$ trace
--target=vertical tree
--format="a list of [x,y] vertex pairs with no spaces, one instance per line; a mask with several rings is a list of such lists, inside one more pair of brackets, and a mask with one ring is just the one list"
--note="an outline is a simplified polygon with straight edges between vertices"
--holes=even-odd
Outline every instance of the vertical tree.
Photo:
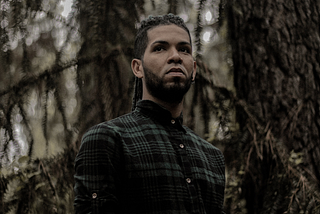
[[144,1],[98,1],[80,0],[76,3],[79,9],[79,17],[80,31],[83,41],[78,56],[78,61],[83,59],[89,63],[79,65],[77,71],[77,84],[79,88],[79,94],[81,98],[81,108],[78,120],[80,137],[85,130],[89,127],[100,122],[114,118],[130,111],[132,99],[133,77],[130,66],[133,51],[133,47],[135,32],[135,22],[139,21],[139,16],[143,11],[143,7]]
[[229,193],[237,194],[238,199],[227,199],[227,208],[229,213],[319,213],[320,200],[320,81],[319,49],[320,45],[319,37],[320,33],[320,3],[316,0],[258,0],[227,0],[225,6],[232,49],[232,55],[234,66],[234,80],[237,94],[236,109],[237,118],[242,134],[239,138],[238,144],[226,149],[226,154],[234,154],[233,158],[227,157],[230,170],[230,177],[233,181],[236,188],[228,188]]

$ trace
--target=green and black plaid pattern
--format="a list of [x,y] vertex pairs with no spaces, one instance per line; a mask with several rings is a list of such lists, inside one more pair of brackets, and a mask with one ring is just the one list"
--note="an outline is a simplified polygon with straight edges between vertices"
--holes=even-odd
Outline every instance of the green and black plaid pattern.
[[76,213],[148,213],[152,214],[169,213],[221,213],[224,199],[225,173],[224,159],[221,151],[198,136],[182,124],[182,117],[173,119],[169,111],[150,101],[144,100],[139,102],[135,111],[128,114],[92,127],[83,137],[80,149],[75,162],[75,207]]

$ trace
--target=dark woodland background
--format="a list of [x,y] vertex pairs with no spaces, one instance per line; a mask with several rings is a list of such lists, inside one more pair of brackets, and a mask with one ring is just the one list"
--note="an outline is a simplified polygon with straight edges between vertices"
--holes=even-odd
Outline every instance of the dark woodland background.
[[182,15],[193,35],[194,53],[198,66],[196,81],[185,99],[184,122],[201,136],[222,150],[225,154],[227,183],[224,208],[227,214],[298,214],[320,214],[320,51],[320,0],[168,0],[164,1],[130,0],[74,0],[71,12],[67,17],[61,16],[62,6],[60,0],[0,0],[0,210],[0,214],[27,213],[73,213],[73,162],[78,150],[82,134],[93,125],[131,111],[133,77],[130,66],[137,23],[147,16],[171,13]]

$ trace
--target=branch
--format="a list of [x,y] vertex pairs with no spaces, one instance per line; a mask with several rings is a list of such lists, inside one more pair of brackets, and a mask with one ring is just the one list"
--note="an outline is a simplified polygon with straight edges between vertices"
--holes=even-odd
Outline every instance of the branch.
[[49,76],[60,73],[61,72],[66,69],[76,65],[82,65],[91,62],[95,57],[86,59],[78,60],[74,60],[68,63],[64,63],[66,64],[62,66],[57,65],[52,68],[53,69],[47,70],[46,70],[42,73],[38,75],[34,75],[24,78],[19,82],[15,85],[8,88],[0,92],[0,97],[5,95],[13,91],[18,92],[26,87],[30,85],[34,85],[39,84],[40,81]]
[[51,179],[51,177],[49,173],[48,173],[41,160],[39,162],[40,167],[42,170],[48,181],[51,188],[53,192],[53,194],[56,198],[57,199],[58,199],[57,192]]

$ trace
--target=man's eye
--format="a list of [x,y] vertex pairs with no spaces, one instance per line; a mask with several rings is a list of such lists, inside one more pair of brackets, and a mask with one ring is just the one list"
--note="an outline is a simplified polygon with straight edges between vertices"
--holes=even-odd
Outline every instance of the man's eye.
[[156,52],[164,50],[164,48],[160,46],[156,47],[155,46],[154,51],[156,51]]
[[190,52],[188,48],[180,48],[180,51],[185,53],[189,53]]

